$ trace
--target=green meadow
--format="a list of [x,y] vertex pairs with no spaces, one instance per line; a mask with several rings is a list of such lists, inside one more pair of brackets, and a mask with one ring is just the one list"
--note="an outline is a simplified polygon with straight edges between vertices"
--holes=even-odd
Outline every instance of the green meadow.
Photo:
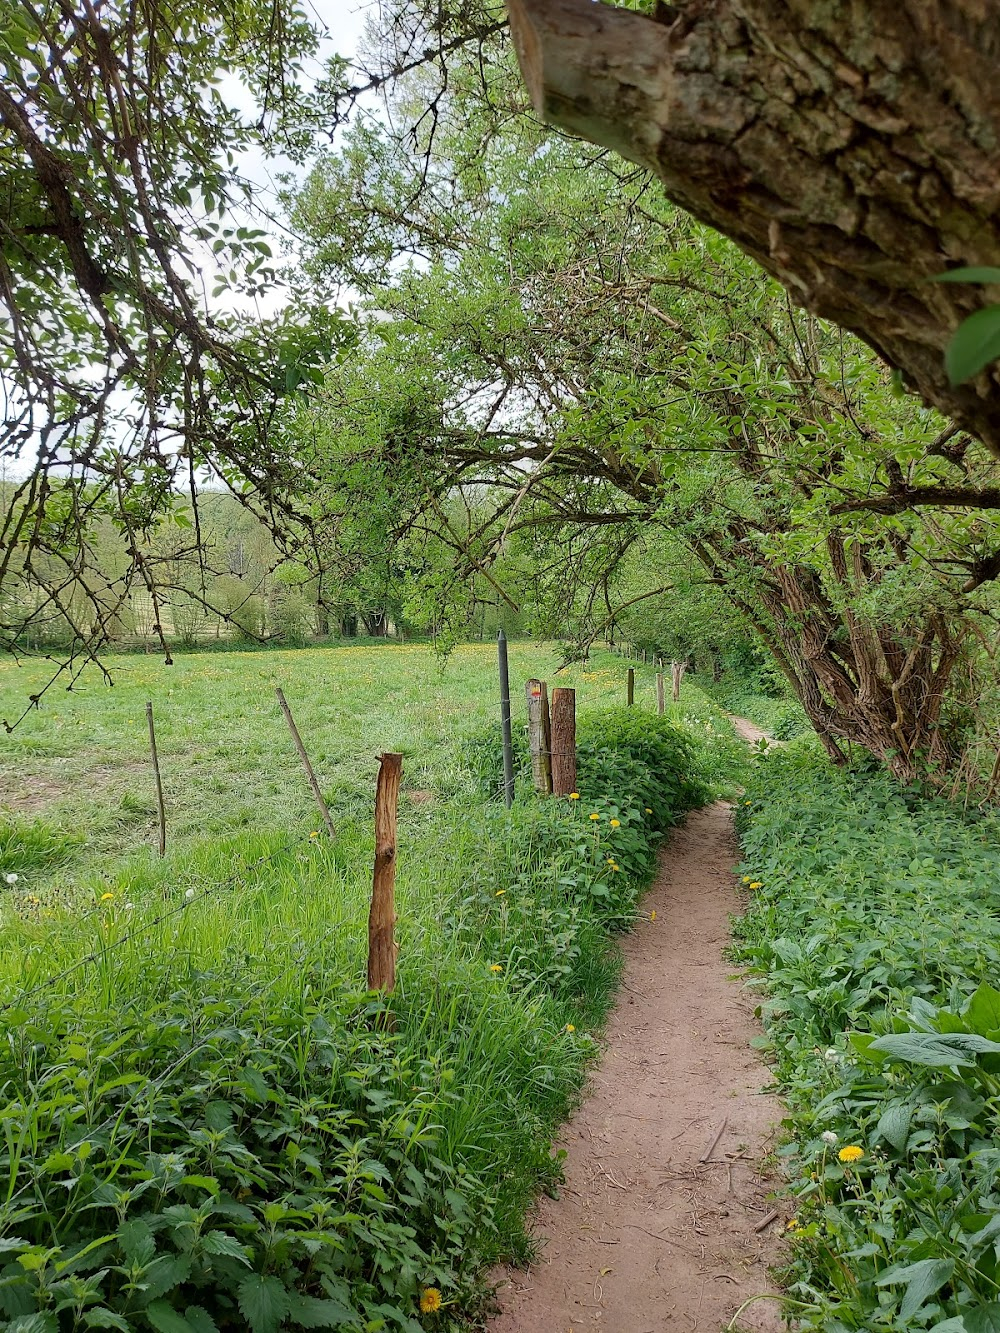
[[[559,1180],[550,1140],[578,1093],[619,973],[616,935],[636,922],[660,840],[684,810],[730,785],[743,753],[724,719],[692,688],[669,719],[655,717],[653,669],[638,669],[636,708],[624,708],[626,663],[606,653],[557,677],[578,690],[579,792],[576,799],[538,800],[524,775],[524,679],[557,676],[548,648],[515,643],[510,655],[519,775],[513,811],[497,799],[500,767],[495,647],[460,647],[444,662],[422,645],[183,655],[170,668],[151,656],[109,659],[113,686],[87,671],[71,693],[55,687],[4,743],[0,825],[0,1084],[0,1310],[16,1333],[108,1328],[204,1333],[213,1329],[339,1328],[356,1333],[465,1326],[484,1309],[483,1273],[494,1259],[531,1254],[523,1216],[535,1192]],[[403,752],[397,888],[398,984],[390,999],[364,990],[377,755]],[[273,691],[283,687],[318,773],[338,831],[332,840],[323,829]],[[45,680],[45,664],[0,663],[0,709],[10,719]],[[145,701],[153,702],[169,822],[167,856],[159,859]]]

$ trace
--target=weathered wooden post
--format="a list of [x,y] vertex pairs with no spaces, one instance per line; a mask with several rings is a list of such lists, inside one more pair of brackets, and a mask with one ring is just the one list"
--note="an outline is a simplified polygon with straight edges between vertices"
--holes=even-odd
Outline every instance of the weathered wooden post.
[[375,802],[375,854],[372,897],[369,918],[369,942],[367,980],[369,990],[392,991],[395,985],[394,898],[398,797],[402,773],[402,754],[389,753],[381,755]]
[[529,745],[531,757],[532,773],[535,790],[543,795],[552,792],[552,781],[550,747],[550,725],[546,682],[535,679],[527,680],[525,688],[528,714]]
[[158,852],[160,857],[165,857],[166,839],[166,815],[162,784],[155,735],[152,702],[146,702],[146,714],[152,763],[154,772],[158,814],[159,830]]
[[627,673],[627,706],[634,706],[634,695],[635,675],[634,668],[629,667]]
[[671,665],[672,683],[672,698],[675,703],[680,699],[680,689],[683,676],[686,669],[686,664],[682,662],[672,661]]
[[664,674],[662,670],[657,672],[656,679],[656,686],[657,708],[658,715],[663,715],[665,711],[665,695]]
[[329,809],[322,795],[315,773],[284,695],[281,687],[276,687],[276,695],[292,736],[295,745],[303,764],[309,784],[327,830],[331,838],[337,836]]
[[511,711],[506,632],[501,628],[498,633],[498,662],[501,705],[504,786],[505,804],[509,810],[513,803],[514,787],[513,759],[511,727]]
[[551,768],[553,793],[558,796],[571,794],[576,788],[575,689],[558,687],[553,689],[551,707]]

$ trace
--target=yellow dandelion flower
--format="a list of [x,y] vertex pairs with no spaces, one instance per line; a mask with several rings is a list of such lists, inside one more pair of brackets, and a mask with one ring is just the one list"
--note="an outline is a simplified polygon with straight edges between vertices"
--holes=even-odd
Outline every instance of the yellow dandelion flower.
[[657,917],[657,913],[655,909],[651,911],[649,920],[654,923]]
[[746,800],[744,803],[745,806],[749,806],[753,803],[749,800]]
[[503,896],[508,891],[504,889],[496,891],[495,896]]
[[653,813],[652,809],[648,807],[645,808],[645,813],[649,814]]
[[319,831],[311,831],[309,835],[310,840],[316,840],[319,836]]
[[440,1310],[442,1303],[442,1298],[441,1293],[437,1288],[431,1287],[422,1289],[420,1300],[420,1309],[422,1313],[433,1313]]
[[109,902],[113,900],[115,895],[111,892],[106,892],[101,895],[100,902]]
[[840,1161],[848,1164],[856,1162],[863,1158],[864,1152],[862,1148],[856,1145],[848,1145],[839,1150],[838,1157]]
[[572,1023],[567,1023],[564,1030],[568,1033],[572,1033],[575,1032],[575,1027]]
[[745,884],[750,884],[751,880],[751,876],[745,874],[742,878],[742,882]]
[[610,821],[610,825],[612,828],[616,828],[620,827],[620,820],[613,818]]
[[501,964],[494,964],[490,965],[490,971],[493,973],[501,973],[503,969]]
[[589,815],[590,820],[595,821],[600,820],[600,813],[594,812]]
[[621,869],[617,863],[612,863],[611,868],[612,872],[617,872]]
[[572,792],[568,795],[570,800],[579,800],[581,795],[577,792]]
[[796,1230],[799,1226],[799,1222],[797,1217],[792,1217],[786,1224],[786,1228],[789,1230]]
[[756,890],[762,888],[762,883],[759,881],[750,881],[748,887],[752,890]]

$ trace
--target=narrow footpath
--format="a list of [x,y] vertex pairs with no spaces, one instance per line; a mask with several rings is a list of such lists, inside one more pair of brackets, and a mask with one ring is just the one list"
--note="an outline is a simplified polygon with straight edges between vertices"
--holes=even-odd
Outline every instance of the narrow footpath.
[[[626,967],[620,1001],[608,1024],[606,1053],[590,1079],[584,1103],[563,1132],[566,1182],[557,1200],[541,1199],[535,1222],[540,1259],[527,1271],[504,1267],[497,1275],[500,1310],[490,1333],[567,1333],[595,1328],[610,1333],[721,1333],[746,1299],[769,1291],[768,1265],[778,1261],[785,1214],[767,1196],[779,1184],[768,1159],[783,1107],[759,1090],[770,1078],[748,1044],[758,1030],[752,1015],[752,1001],[722,956],[729,937],[729,914],[739,909],[740,887],[731,870],[739,855],[729,806],[719,803],[691,813],[662,849],[659,875],[642,903],[646,917],[625,941]],[[777,1331],[785,1327],[773,1300],[760,1300],[743,1311],[733,1329]]]

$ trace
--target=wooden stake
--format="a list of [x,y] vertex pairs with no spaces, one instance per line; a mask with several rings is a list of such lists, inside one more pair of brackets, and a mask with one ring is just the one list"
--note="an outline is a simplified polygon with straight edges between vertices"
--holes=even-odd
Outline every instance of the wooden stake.
[[575,689],[558,687],[553,689],[551,708],[551,769],[553,794],[558,795],[567,795],[576,790],[576,740],[575,717]]
[[311,789],[330,837],[336,837],[336,831],[329,810],[321,792],[316,776],[285,698],[280,687],[276,687],[276,695],[293,738],[294,742],[304,766]]
[[529,740],[533,780],[536,792],[548,795],[552,790],[552,782],[549,732],[550,728],[546,682],[531,678],[525,685],[527,705]]
[[395,985],[394,898],[398,796],[402,773],[402,754],[387,753],[381,756],[376,792],[375,811],[375,854],[372,895],[369,919],[369,943],[367,981],[369,990],[393,991]]
[[682,662],[672,661],[671,665],[672,683],[672,698],[674,702],[679,702],[681,682],[686,669],[686,664]]
[[159,824],[159,837],[158,848],[160,857],[165,857],[166,841],[166,818],[164,798],[156,744],[153,716],[152,702],[146,702],[146,713],[152,762],[154,772]]
[[634,705],[634,698],[635,676],[634,668],[629,667],[627,674],[627,705],[630,707]]
[[658,715],[663,715],[665,711],[665,697],[664,672],[658,671],[656,677],[656,686],[657,708]]

